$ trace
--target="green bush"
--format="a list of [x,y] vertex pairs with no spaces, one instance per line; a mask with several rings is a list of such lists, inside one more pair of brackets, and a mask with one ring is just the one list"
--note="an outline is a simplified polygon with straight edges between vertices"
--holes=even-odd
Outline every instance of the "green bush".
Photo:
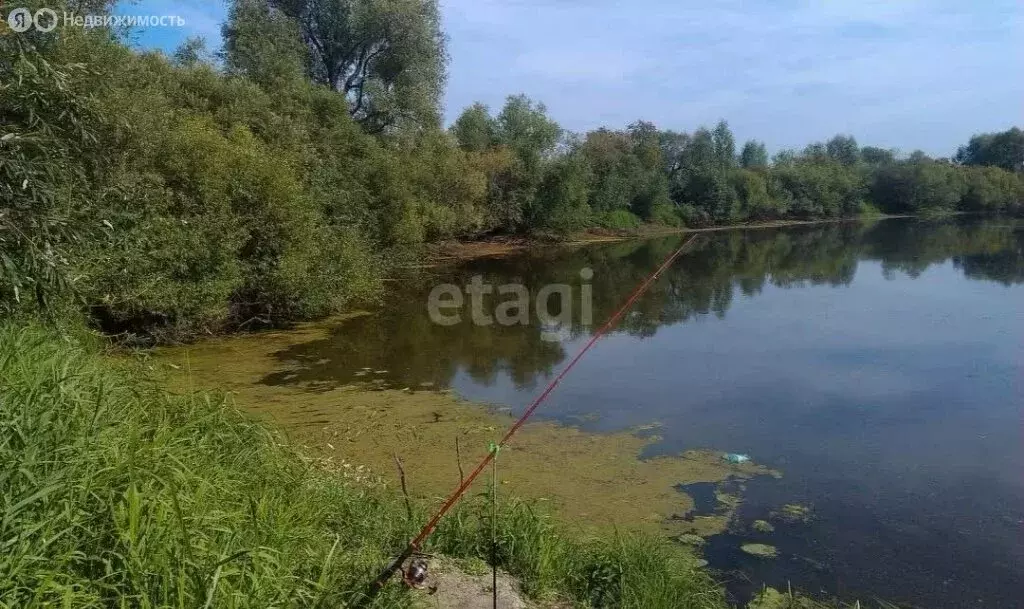
[[652,210],[650,220],[652,223],[671,227],[678,227],[683,226],[683,222],[678,212],[670,205],[657,205]]
[[611,230],[633,230],[638,229],[641,223],[640,219],[631,213],[625,210],[615,210],[613,211],[597,214],[595,222],[600,227]]

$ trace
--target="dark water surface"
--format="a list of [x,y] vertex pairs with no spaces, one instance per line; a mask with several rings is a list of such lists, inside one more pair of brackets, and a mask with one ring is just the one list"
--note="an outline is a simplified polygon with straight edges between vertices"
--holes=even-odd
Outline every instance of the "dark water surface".
[[[710,539],[704,553],[740,601],[764,584],[865,599],[881,598],[935,608],[1024,608],[1024,450],[1022,446],[1022,365],[1024,354],[1024,225],[1013,220],[971,220],[940,222],[900,220],[707,233],[652,286],[615,333],[600,342],[557,389],[538,415],[601,432],[660,422],[654,453],[672,453],[700,447],[742,453],[785,472],[781,480],[762,478],[745,485],[744,502],[729,533]],[[580,322],[579,310],[563,328],[542,327],[532,310],[528,326],[473,326],[466,307],[461,324],[445,327],[429,321],[426,294],[441,281],[465,286],[475,274],[496,285],[521,282],[534,293],[549,282],[574,285],[574,307],[580,307],[580,269],[593,269],[593,322],[598,326],[682,239],[672,237],[474,261],[401,279],[381,312],[341,324],[329,339],[300,345],[279,355],[300,365],[299,372],[265,378],[268,383],[315,382],[330,386],[362,380],[356,373],[363,367],[387,371],[382,381],[396,387],[450,386],[469,399],[505,404],[518,412],[589,337],[593,327]],[[749,524],[792,502],[814,508],[810,523],[773,519],[774,533],[753,533]],[[776,545],[781,556],[767,561],[738,551],[747,541]],[[487,297],[489,312],[509,297]]]

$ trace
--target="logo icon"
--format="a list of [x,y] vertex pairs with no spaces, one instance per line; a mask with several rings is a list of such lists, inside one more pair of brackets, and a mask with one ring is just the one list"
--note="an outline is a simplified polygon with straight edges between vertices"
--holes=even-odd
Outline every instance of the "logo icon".
[[43,33],[47,33],[56,28],[58,20],[58,16],[56,12],[49,8],[43,8],[36,11],[33,18],[33,22],[37,30]]
[[19,33],[25,32],[31,28],[33,24],[31,12],[26,8],[22,7],[13,9],[8,16],[7,23],[9,28],[13,31]]

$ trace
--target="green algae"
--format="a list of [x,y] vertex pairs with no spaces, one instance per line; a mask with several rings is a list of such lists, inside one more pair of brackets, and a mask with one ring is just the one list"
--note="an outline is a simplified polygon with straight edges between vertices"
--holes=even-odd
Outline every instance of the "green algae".
[[686,533],[678,536],[676,539],[680,544],[699,547],[705,545],[705,539],[701,536],[690,533]]
[[811,522],[814,518],[813,510],[811,507],[798,504],[786,504],[780,509],[771,512],[770,517],[771,519],[790,524],[805,524]]
[[[396,454],[404,461],[410,494],[437,501],[460,484],[460,473],[469,472],[486,453],[488,443],[499,438],[512,421],[509,415],[490,407],[461,400],[447,391],[425,386],[400,390],[364,383],[325,387],[314,383],[270,385],[259,382],[269,374],[289,374],[298,363],[283,361],[274,355],[296,344],[323,339],[338,320],[328,324],[311,324],[287,331],[217,338],[193,346],[157,349],[152,355],[152,366],[165,371],[169,385],[182,389],[220,389],[229,393],[237,406],[272,420],[308,452],[324,459],[364,465],[366,477],[378,477],[391,486],[397,484]],[[722,513],[682,522],[668,516],[693,509],[693,499],[675,489],[676,485],[778,474],[754,463],[728,464],[716,451],[692,450],[678,455],[639,459],[644,448],[657,441],[654,425],[616,433],[599,434],[549,422],[527,423],[502,452],[499,468],[500,483],[516,496],[546,502],[564,521],[586,528],[610,527],[711,535],[725,530],[741,498],[721,493]]]
[[752,543],[741,544],[741,550],[746,553],[756,557],[770,559],[778,556],[778,552],[775,547],[767,544]]

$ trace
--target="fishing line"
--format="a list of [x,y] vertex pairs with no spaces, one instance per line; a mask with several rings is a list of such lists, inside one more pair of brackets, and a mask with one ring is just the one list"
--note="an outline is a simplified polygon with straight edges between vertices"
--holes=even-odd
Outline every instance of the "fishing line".
[[589,350],[610,330],[616,325],[624,314],[651,285],[698,236],[693,235],[663,261],[661,265],[640,284],[634,290],[623,304],[590,339],[561,371],[530,404],[519,419],[510,427],[503,437],[451,494],[418,534],[394,560],[388,564],[373,583],[365,600],[370,601],[407,559],[420,549],[423,543],[435,529],[440,521],[470,487],[474,481],[493,460],[498,452],[524,424]]

